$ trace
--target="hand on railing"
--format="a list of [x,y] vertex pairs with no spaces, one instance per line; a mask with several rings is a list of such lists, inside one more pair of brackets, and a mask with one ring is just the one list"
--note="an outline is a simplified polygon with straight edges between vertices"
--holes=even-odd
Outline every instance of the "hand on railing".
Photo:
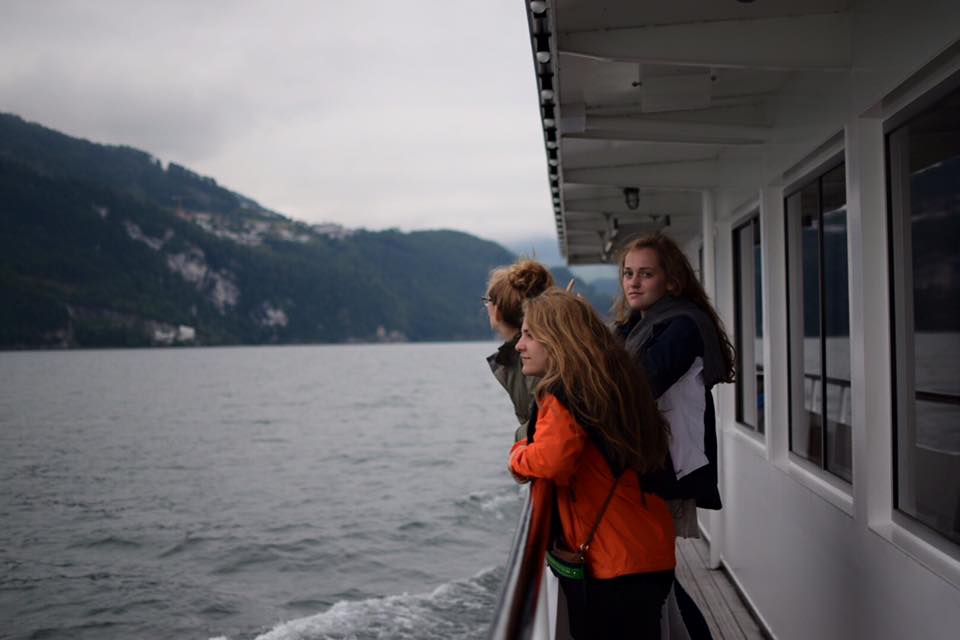
[[530,482],[530,478],[515,473],[508,462],[507,468],[516,483],[521,485]]

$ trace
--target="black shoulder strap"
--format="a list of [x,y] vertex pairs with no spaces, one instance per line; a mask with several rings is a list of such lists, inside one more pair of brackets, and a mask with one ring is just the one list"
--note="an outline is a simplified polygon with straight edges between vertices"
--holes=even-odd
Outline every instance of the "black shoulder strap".
[[614,477],[613,483],[602,507],[598,515],[593,527],[584,543],[580,547],[579,549],[581,553],[586,553],[606,511],[612,499],[621,474]]
[[531,403],[529,419],[528,420],[528,425],[527,436],[528,444],[533,443],[536,429],[539,410],[537,401],[534,399]]

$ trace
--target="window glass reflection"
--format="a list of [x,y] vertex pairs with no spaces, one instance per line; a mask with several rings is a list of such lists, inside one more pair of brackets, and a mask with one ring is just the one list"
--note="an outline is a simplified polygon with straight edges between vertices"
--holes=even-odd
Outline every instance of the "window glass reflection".
[[850,368],[848,272],[845,168],[841,163],[813,179],[786,198],[788,273],[788,310],[790,345],[790,386],[791,394],[790,451],[848,481],[852,481],[852,422]]
[[799,269],[799,292],[793,291],[789,302],[797,307],[791,317],[797,320],[791,327],[793,351],[797,357],[793,369],[798,374],[802,401],[794,412],[795,418],[791,425],[791,451],[820,465],[822,458],[822,399],[820,337],[820,257],[819,250],[820,208],[819,184],[815,181],[790,198],[793,206],[788,206],[789,225],[793,233],[794,240],[791,249],[798,253],[796,265]]
[[889,134],[888,148],[895,268],[895,310],[897,421],[897,508],[931,527],[955,542],[960,542],[960,90],[956,90],[933,107]]
[[735,343],[737,362],[737,373],[736,384],[737,394],[736,413],[738,421],[760,433],[764,433],[764,389],[762,357],[762,277],[761,272],[759,218],[755,217],[733,231],[734,250],[735,308]]
[[828,275],[823,281],[825,352],[824,360],[827,428],[825,444],[827,469],[848,481],[852,479],[852,424],[850,370],[850,355],[847,235],[845,184],[845,167],[842,165],[822,176],[823,207],[823,271]]

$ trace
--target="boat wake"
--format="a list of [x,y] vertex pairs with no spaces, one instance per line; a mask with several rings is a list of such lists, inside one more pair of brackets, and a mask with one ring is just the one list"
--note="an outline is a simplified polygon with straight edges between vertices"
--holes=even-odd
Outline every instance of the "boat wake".
[[[398,639],[449,640],[454,638],[464,640],[485,637],[495,606],[503,573],[503,567],[486,569],[469,578],[449,582],[426,594],[405,594],[354,601],[340,601],[322,613],[281,623],[265,633],[256,636],[255,640],[366,640],[394,638]],[[210,640],[232,640],[223,636]]]

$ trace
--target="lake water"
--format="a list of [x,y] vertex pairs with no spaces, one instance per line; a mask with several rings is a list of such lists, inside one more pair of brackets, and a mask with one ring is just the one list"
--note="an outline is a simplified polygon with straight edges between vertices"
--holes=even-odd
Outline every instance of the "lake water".
[[521,502],[521,494],[504,467],[516,422],[507,396],[492,377],[483,358],[496,348],[492,343],[426,344],[0,353],[0,638],[212,638],[280,640],[339,638],[480,638],[486,634]]

